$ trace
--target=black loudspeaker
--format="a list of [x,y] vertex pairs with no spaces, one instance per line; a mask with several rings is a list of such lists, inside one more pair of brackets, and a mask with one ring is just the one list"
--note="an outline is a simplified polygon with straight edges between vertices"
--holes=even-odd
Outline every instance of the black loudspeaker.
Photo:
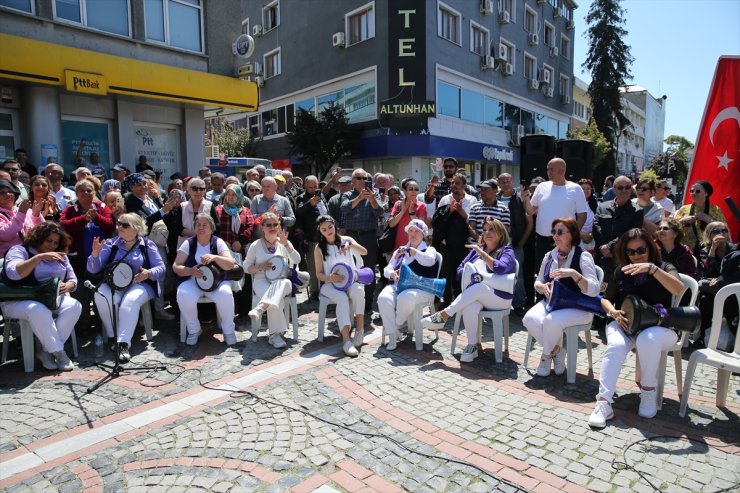
[[528,184],[530,183],[532,179],[539,176],[547,180],[547,174],[546,170],[547,164],[556,154],[556,146],[555,137],[548,135],[530,135],[520,138],[520,179]]
[[592,142],[588,140],[561,140],[557,142],[557,156],[565,160],[567,167],[566,176],[569,181],[576,182],[583,178],[591,179],[593,174],[592,162],[594,155],[594,147]]

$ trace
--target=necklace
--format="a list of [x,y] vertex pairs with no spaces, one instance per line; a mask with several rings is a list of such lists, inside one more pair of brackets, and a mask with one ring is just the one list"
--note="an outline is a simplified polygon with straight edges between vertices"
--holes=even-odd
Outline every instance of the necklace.
[[276,253],[277,245],[277,240],[273,242],[270,242],[264,238],[263,239],[263,240],[266,246],[267,251],[272,254]]

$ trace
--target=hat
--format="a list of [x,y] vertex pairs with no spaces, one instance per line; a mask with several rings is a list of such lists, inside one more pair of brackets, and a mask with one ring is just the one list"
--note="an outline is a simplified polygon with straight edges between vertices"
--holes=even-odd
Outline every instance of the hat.
[[480,189],[485,188],[492,188],[490,189],[496,188],[497,190],[498,186],[497,181],[494,179],[490,179],[482,182],[477,185],[476,187]]
[[281,175],[278,175],[274,177],[275,180],[283,183],[284,184],[286,183],[286,179]]
[[186,184],[194,177],[191,176],[187,176],[183,178],[182,179],[183,183]]
[[146,179],[143,173],[134,173],[127,176],[123,181],[123,185],[125,189],[130,190],[134,186],[143,183],[145,183]]
[[121,163],[117,163],[110,169],[113,171],[117,171],[119,172],[124,171],[128,173],[130,173],[130,170]]
[[351,177],[347,176],[343,176],[338,179],[338,183],[342,184],[351,183],[352,180]]
[[711,184],[708,181],[704,180],[699,180],[693,183],[700,185],[703,189],[704,189],[707,194],[707,198],[711,196],[713,192],[713,188]]
[[98,166],[93,169],[92,174],[94,176],[98,177],[102,177],[106,176],[106,172],[104,168],[100,166]]
[[156,180],[156,173],[152,170],[147,169],[142,172],[145,176],[145,177],[150,178],[154,180]]
[[20,196],[20,192],[18,188],[11,182],[7,180],[0,180],[0,189],[5,188],[7,188],[15,195],[16,199]]
[[419,219],[412,219],[406,226],[404,230],[407,234],[411,226],[421,231],[425,238],[428,234],[428,228],[426,224],[423,220]]
[[102,187],[102,194],[104,195],[109,191],[115,188],[121,189],[121,185],[119,181],[114,179],[110,179],[103,182]]
[[183,178],[182,174],[179,172],[174,172],[169,178],[174,181],[179,179],[182,180]]

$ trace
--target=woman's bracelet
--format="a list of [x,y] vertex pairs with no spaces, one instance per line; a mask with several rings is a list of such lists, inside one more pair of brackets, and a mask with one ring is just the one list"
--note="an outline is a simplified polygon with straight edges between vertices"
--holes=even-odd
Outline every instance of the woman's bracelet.
[[654,264],[651,264],[651,268],[649,269],[649,273],[652,277],[657,272],[658,268],[658,266]]

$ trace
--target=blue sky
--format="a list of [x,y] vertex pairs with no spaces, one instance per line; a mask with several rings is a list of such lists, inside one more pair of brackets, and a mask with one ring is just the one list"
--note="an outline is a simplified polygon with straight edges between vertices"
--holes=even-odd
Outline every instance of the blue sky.
[[[622,4],[626,11],[627,42],[635,59],[631,70],[633,77],[629,82],[643,86],[655,97],[667,95],[665,135],[677,134],[695,142],[717,61],[720,55],[740,55],[740,0],[623,0]],[[587,30],[585,17],[592,2],[583,0],[577,2],[579,7],[575,12],[576,29],[574,71],[579,78],[590,82],[590,74],[583,72],[581,66],[585,60],[588,47],[586,38],[581,35]]]

